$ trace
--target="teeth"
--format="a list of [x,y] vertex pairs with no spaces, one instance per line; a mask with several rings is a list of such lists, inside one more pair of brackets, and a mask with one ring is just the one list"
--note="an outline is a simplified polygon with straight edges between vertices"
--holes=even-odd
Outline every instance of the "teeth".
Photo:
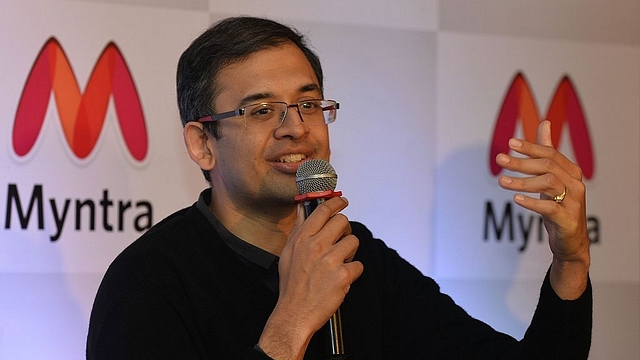
[[277,161],[285,163],[290,163],[299,162],[305,159],[306,159],[306,155],[302,154],[289,154],[282,157]]

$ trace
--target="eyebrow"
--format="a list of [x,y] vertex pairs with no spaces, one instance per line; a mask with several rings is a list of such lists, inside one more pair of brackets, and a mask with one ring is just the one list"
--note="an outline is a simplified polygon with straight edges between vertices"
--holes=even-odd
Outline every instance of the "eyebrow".
[[273,96],[273,94],[269,93],[258,93],[254,94],[251,94],[241,99],[238,104],[239,106],[240,107],[257,102],[261,100],[267,99]]
[[[238,106],[241,107],[246,105],[256,103],[266,99],[271,98],[275,95],[272,93],[267,92],[263,93],[257,93],[246,96],[239,101]],[[318,85],[314,83],[310,83],[300,87],[298,90],[299,93],[304,93],[308,92],[317,91],[321,93],[320,89]]]
[[314,83],[310,83],[299,88],[299,92],[307,92],[316,91],[321,92],[321,90],[318,85]]

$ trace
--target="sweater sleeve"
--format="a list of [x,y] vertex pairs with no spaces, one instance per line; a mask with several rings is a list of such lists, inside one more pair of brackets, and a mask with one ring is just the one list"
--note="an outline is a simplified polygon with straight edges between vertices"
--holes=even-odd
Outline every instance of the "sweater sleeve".
[[388,348],[395,358],[473,359],[586,359],[590,348],[592,317],[592,296],[590,283],[580,299],[570,301],[561,300],[551,288],[548,272],[543,283],[537,308],[530,325],[523,339],[519,341],[508,335],[495,330],[486,323],[470,316],[447,295],[442,292],[434,280],[424,275],[381,241],[372,237],[369,231],[360,224],[352,225],[361,239],[361,248],[367,249],[361,254],[367,272],[373,277],[372,286],[379,286],[377,291],[384,300]]
[[550,271],[546,275],[541,289],[539,301],[531,323],[521,343],[528,358],[587,359],[591,343],[592,327],[592,309],[593,305],[592,294],[592,288],[590,278],[588,282],[587,287],[581,296],[575,300],[563,300],[557,296],[550,284]]

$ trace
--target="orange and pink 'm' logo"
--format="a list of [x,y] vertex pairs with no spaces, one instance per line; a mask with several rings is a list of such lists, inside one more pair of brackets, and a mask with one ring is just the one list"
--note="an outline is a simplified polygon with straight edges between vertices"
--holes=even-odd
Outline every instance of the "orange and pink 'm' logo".
[[[589,180],[594,175],[594,160],[591,142],[583,110],[575,89],[569,77],[565,75],[561,80],[552,99],[548,110],[546,119],[552,122],[551,135],[554,146],[558,147],[564,124],[568,127],[577,164],[582,168],[584,177]],[[508,141],[514,134],[517,121],[521,120],[525,139],[535,143],[537,129],[540,119],[533,96],[526,80],[522,73],[517,73],[507,92],[496,123],[491,145],[489,162],[492,175],[498,175],[502,169],[494,161],[496,155],[501,152],[505,153],[509,152]]]
[[51,92],[53,92],[65,139],[73,153],[80,159],[86,158],[94,148],[103,128],[110,96],[112,95],[120,129],[125,143],[134,160],[141,161],[147,156],[148,140],[144,117],[138,94],[130,72],[122,55],[115,43],[111,42],[107,44],[99,58],[89,78],[84,94],[80,90],[69,61],[58,41],[52,37],[45,43],[36,60],[26,81],[16,114],[12,137],[14,153],[23,157],[31,151],[41,131],[49,103]]

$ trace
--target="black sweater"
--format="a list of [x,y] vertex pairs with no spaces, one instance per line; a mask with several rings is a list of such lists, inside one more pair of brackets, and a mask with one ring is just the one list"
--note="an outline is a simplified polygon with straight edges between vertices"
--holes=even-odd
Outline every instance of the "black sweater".
[[[194,205],[175,213],[161,222],[122,252],[110,266],[98,290],[91,316],[87,344],[87,359],[269,359],[254,348],[265,324],[276,303],[277,296],[220,238],[210,223]],[[539,302],[531,324],[522,340],[518,341],[471,317],[446,295],[440,293],[438,285],[430,278],[426,277],[370,233],[362,224],[352,223],[352,230],[361,242],[355,258],[364,264],[364,273],[351,287],[341,307],[345,350],[350,359],[586,359],[590,348],[592,320],[592,296],[590,283],[582,297],[574,301],[563,301],[553,292],[547,275],[542,286]],[[308,347],[305,359],[323,359],[326,335],[317,333]]]

